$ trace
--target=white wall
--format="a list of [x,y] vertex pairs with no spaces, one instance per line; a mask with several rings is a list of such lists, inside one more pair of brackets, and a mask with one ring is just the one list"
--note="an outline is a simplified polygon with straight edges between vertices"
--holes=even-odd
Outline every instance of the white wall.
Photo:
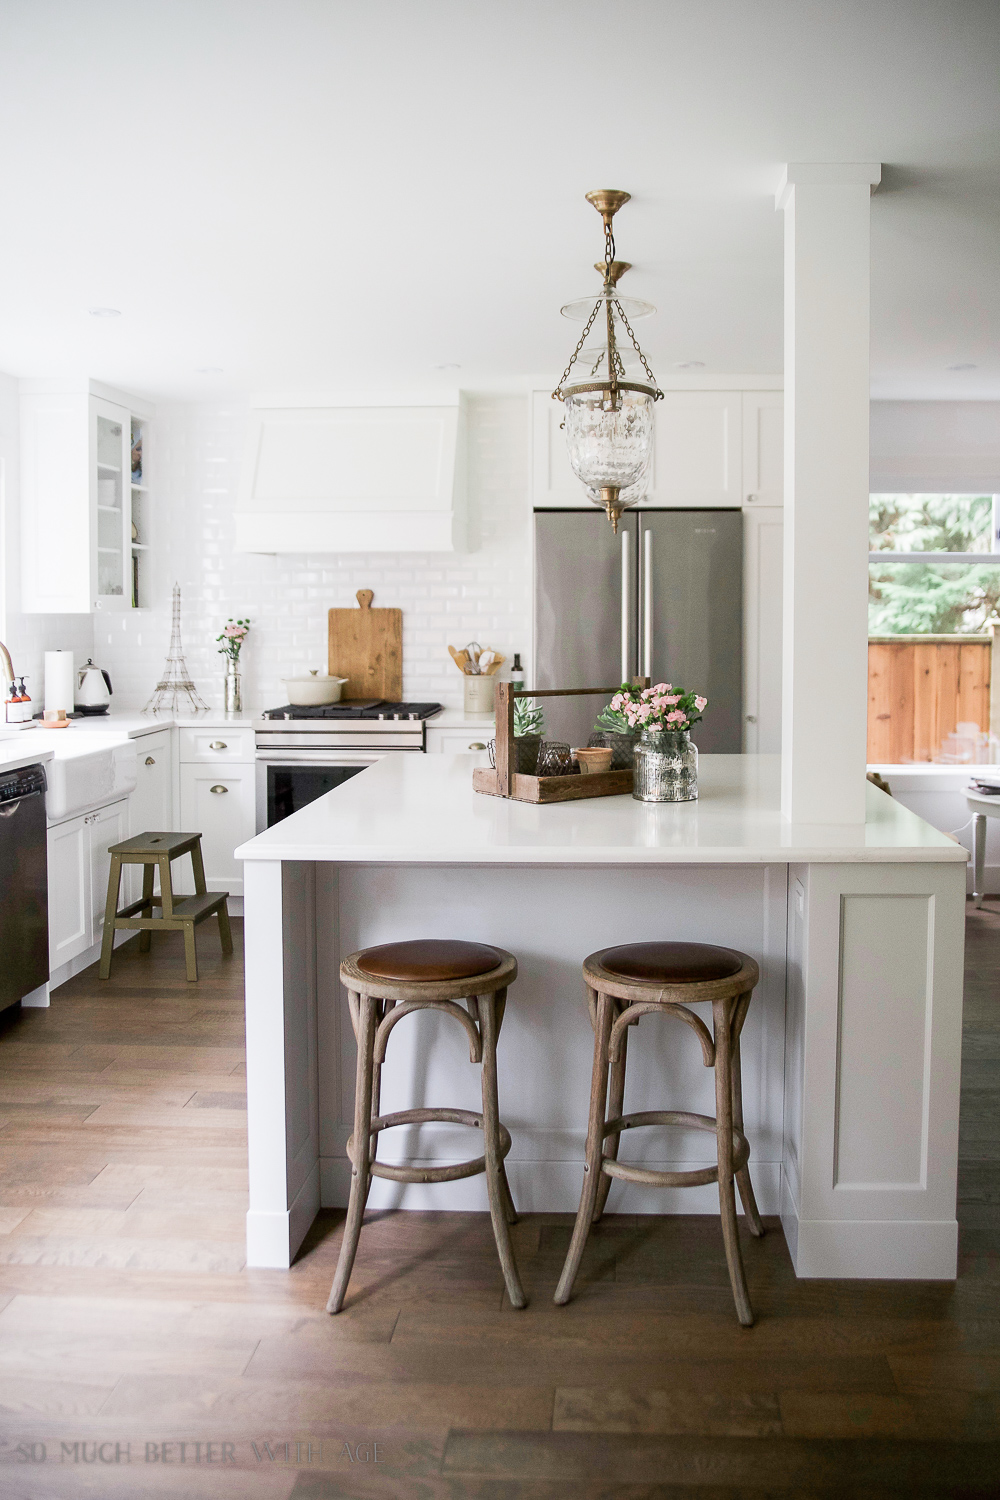
[[224,664],[215,640],[228,616],[251,618],[253,629],[243,652],[245,705],[271,708],[287,701],[281,677],[326,663],[327,609],[354,605],[358,588],[374,589],[375,604],[403,609],[404,698],[462,705],[462,679],[447,653],[447,645],[464,646],[472,637],[510,658],[514,650],[531,659],[531,514],[528,490],[528,416],[527,397],[471,397],[469,404],[469,554],[270,556],[237,554],[232,550],[233,514],[247,421],[247,408],[239,404],[158,405],[148,459],[153,496],[154,607],[122,617],[96,616],[94,658],[110,671],[116,688],[115,707],[142,707],[156,684],[169,643],[171,586],[176,579],[182,586],[182,632],[187,664],[200,693],[212,707],[221,707]]
[[870,487],[873,492],[902,493],[1000,493],[1000,401],[873,401],[870,410]]
[[18,381],[9,375],[0,375],[0,637],[8,647],[15,671],[24,677],[36,709],[41,708],[43,701],[43,653],[50,649],[71,649],[78,665],[93,654],[93,622],[90,615],[26,615],[21,612],[20,559],[19,422]]

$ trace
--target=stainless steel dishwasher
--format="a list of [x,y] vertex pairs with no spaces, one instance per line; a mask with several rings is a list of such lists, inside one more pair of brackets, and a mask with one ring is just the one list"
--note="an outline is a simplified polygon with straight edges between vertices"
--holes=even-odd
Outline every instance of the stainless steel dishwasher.
[[45,803],[46,779],[43,766],[35,764],[0,774],[0,1011],[14,1004],[48,980],[47,849]]

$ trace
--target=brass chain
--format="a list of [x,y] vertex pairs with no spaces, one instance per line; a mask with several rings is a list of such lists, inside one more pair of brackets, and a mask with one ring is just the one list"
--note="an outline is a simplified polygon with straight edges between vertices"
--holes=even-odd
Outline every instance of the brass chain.
[[575,349],[555,389],[552,393],[552,399],[564,400],[562,387],[579,355],[601,307],[603,299],[599,299],[596,303],[585,326]]
[[654,389],[654,400],[663,398],[663,392],[659,389],[654,375],[630,325],[619,301],[616,297],[614,305],[638,355],[645,371]]

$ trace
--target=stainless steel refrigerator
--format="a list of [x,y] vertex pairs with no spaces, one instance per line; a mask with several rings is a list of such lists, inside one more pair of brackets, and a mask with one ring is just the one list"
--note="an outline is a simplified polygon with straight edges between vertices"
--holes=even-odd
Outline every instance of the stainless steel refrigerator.
[[[535,514],[535,669],[530,687],[606,687],[640,674],[705,694],[710,704],[693,737],[705,753],[741,753],[743,717],[743,519],[740,510],[647,510],[623,514],[616,537],[602,510],[536,510]],[[602,705],[600,699],[544,700],[547,736],[584,745]]]

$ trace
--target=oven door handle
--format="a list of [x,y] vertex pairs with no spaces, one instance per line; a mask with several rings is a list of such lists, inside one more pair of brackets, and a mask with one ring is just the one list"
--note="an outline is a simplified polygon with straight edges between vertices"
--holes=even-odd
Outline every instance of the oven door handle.
[[256,764],[266,766],[349,768],[374,764],[393,751],[317,751],[289,749],[283,752],[276,751],[258,752],[255,757]]

